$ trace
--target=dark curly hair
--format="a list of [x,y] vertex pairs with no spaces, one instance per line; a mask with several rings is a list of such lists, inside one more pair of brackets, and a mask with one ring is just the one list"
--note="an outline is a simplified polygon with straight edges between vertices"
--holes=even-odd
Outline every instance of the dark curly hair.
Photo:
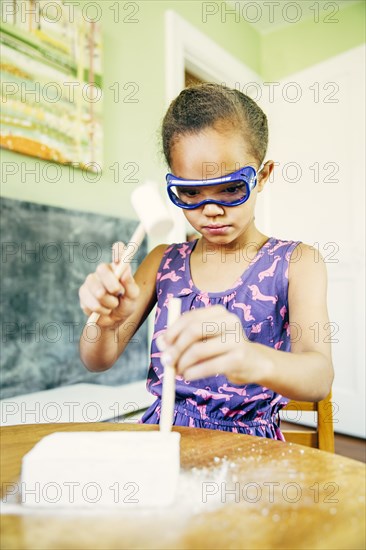
[[171,156],[174,145],[180,137],[186,134],[195,134],[208,127],[218,126],[222,129],[233,129],[239,131],[250,145],[250,152],[262,165],[268,145],[268,127],[266,115],[256,103],[249,97],[236,89],[231,89],[223,85],[212,83],[205,83],[186,88],[172,101],[166,113],[162,123],[162,130],[163,152],[168,165],[171,166]]

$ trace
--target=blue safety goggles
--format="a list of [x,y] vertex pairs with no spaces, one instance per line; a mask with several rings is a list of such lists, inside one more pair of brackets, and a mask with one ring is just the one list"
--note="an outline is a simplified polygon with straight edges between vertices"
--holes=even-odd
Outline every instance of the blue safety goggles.
[[166,174],[167,190],[170,200],[177,206],[184,209],[194,209],[206,204],[212,203],[224,206],[236,206],[242,204],[248,200],[252,189],[256,186],[257,180],[257,171],[251,166],[246,166],[230,174],[217,178],[201,180],[189,180],[177,177],[170,173]]

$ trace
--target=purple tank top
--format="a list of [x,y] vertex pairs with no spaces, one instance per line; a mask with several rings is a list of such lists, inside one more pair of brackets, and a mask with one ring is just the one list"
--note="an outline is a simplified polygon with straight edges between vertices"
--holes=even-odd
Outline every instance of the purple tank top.
[[[147,381],[147,389],[158,398],[142,417],[141,423],[159,424],[160,416],[163,370],[160,360],[161,353],[156,346],[156,338],[167,329],[167,304],[171,296],[181,297],[182,313],[191,309],[220,304],[237,315],[249,340],[263,344],[282,351],[290,351],[290,338],[288,304],[288,272],[290,257],[299,241],[284,241],[271,237],[261,248],[231,289],[221,292],[201,292],[193,283],[190,271],[190,256],[197,242],[195,241],[171,245],[166,249],[158,271],[156,284],[157,302],[154,332],[151,347],[151,361]],[[254,384],[236,385],[231,382],[222,374],[196,381],[186,381],[180,376],[176,376],[176,399],[174,417],[174,425],[214,429],[243,433],[276,439],[283,439],[279,426],[278,411],[288,402],[286,398],[268,388]]]

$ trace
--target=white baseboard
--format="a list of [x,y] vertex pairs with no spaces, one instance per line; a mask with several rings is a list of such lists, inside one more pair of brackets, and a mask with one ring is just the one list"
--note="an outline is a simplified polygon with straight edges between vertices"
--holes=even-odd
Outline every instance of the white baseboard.
[[136,382],[115,387],[95,384],[81,383],[23,395],[5,399],[0,401],[1,414],[0,419],[0,426],[9,426],[21,424],[84,422],[123,421],[123,417],[128,416],[128,421],[133,422],[142,416],[141,412],[151,405],[156,398],[146,390],[146,380]]

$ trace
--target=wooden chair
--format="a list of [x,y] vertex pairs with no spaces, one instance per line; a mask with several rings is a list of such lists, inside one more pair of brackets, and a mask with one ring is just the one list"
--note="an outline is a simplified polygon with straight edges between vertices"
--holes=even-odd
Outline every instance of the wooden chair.
[[334,453],[334,441],[333,418],[333,414],[331,398],[331,392],[326,399],[316,403],[310,402],[290,401],[282,410],[301,411],[315,411],[317,414],[317,429],[298,430],[284,429],[282,431],[287,442],[291,442],[320,449],[321,450]]

